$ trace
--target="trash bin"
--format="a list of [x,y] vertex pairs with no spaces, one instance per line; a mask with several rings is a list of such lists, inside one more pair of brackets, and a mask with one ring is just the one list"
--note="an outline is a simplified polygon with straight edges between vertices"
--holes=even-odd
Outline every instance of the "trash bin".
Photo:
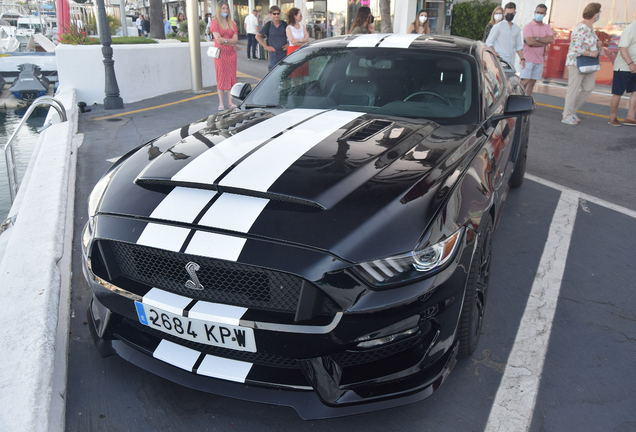
[[566,40],[565,38],[556,39],[554,43],[549,45],[546,50],[547,52],[547,58],[545,64],[543,75],[546,78],[557,78],[559,79],[564,78],[565,63],[570,43],[569,36]]

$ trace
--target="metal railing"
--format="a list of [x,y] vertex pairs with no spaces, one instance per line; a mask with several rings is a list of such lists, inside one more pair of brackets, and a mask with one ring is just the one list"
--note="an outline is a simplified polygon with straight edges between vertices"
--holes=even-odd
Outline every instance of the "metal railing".
[[[12,205],[18,193],[19,185],[17,175],[17,165],[14,152],[13,142],[22,126],[23,126],[31,115],[35,108],[42,105],[46,105],[50,106],[56,110],[62,123],[67,121],[66,111],[62,103],[50,96],[43,96],[33,101],[15,130],[4,147],[5,160],[7,169],[8,184],[10,191],[10,200]],[[44,125],[39,131],[40,132],[50,126],[53,122],[49,121],[49,123]]]

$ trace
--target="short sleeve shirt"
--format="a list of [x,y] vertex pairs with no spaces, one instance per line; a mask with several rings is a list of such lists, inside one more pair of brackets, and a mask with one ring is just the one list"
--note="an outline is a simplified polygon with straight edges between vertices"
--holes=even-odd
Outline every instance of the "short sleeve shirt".
[[523,31],[524,46],[523,50],[526,61],[535,64],[544,64],[545,46],[537,47],[532,47],[525,43],[525,39],[540,37],[553,36],[553,32],[550,26],[544,23],[540,23],[533,19],[529,23],[524,26]]
[[251,13],[245,18],[245,22],[246,33],[251,34],[257,34],[258,18],[252,13]]
[[272,20],[271,25],[264,25],[259,32],[262,35],[267,37],[267,45],[274,47],[276,49],[276,53],[284,56],[286,54],[282,47],[287,44],[286,28],[287,24],[280,19],[278,29],[274,24]]
[[[629,25],[625,28],[621,35],[620,40],[618,46],[620,48],[626,48],[630,57],[632,61],[636,61],[636,20]],[[623,58],[619,51],[614,63],[613,71],[630,71],[629,67],[626,62]]]

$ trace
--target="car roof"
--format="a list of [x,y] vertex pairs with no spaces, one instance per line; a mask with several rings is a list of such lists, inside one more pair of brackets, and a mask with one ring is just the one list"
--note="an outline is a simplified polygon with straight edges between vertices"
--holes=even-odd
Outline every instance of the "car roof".
[[375,34],[351,35],[347,35],[334,37],[315,41],[310,44],[314,47],[367,47],[390,48],[398,48],[440,50],[458,52],[470,55],[474,52],[477,42],[473,40],[455,36],[437,35],[395,34]]

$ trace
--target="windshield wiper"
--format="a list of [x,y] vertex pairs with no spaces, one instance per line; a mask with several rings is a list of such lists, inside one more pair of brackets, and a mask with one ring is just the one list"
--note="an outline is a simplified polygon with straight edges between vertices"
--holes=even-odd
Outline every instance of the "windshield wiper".
[[269,104],[264,105],[260,104],[247,104],[249,105],[245,105],[246,110],[247,109],[256,108],[285,108],[285,107],[281,105]]

